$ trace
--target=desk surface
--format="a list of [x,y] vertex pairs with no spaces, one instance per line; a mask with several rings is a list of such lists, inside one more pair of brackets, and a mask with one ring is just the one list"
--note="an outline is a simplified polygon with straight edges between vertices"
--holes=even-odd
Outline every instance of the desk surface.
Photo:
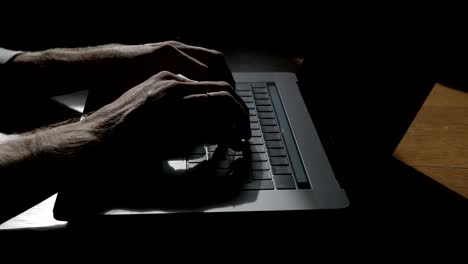
[[436,84],[410,127],[400,143],[394,154],[395,157],[456,192],[468,199],[468,92],[461,91],[446,87],[440,84]]
[[51,227],[56,227],[65,226],[67,222],[55,220],[53,216],[53,209],[57,194],[55,194],[35,206],[15,217],[0,225],[0,230],[8,229],[27,228]]

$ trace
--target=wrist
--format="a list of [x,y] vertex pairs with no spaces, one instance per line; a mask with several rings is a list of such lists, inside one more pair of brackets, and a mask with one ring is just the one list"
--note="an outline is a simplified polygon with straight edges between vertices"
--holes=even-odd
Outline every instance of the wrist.
[[33,157],[40,159],[51,159],[55,160],[60,159],[71,159],[82,156],[86,152],[90,151],[98,145],[99,141],[99,135],[95,133],[91,126],[78,122],[76,122],[40,131],[26,136],[25,141],[29,151]]

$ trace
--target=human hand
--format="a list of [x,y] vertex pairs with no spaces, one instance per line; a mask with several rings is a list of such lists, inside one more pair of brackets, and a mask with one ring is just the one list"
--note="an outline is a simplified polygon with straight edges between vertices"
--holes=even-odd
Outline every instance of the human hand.
[[[191,79],[199,81],[224,81],[234,87],[235,82],[222,54],[217,51],[199,47],[191,46],[175,41],[135,45],[110,44],[101,46],[82,48],[60,48],[34,52],[26,52],[18,55],[12,59],[9,65],[15,69],[22,78],[14,78],[15,82],[20,82],[25,87],[36,87],[35,91],[45,95],[55,95],[83,89],[98,90],[108,94],[110,98],[115,99],[129,89],[139,84],[160,71],[168,71],[186,76]],[[37,86],[44,90],[38,91]]]
[[153,150],[159,157],[164,157],[189,146],[200,144],[225,144],[236,145],[240,143],[242,139],[247,140],[251,137],[248,109],[245,104],[228,83],[223,81],[217,82],[208,81],[196,82],[176,75],[170,72],[165,71],[157,74],[126,92],[115,101],[103,107],[81,121],[89,125],[104,143],[124,149],[128,153],[129,149],[141,148]]

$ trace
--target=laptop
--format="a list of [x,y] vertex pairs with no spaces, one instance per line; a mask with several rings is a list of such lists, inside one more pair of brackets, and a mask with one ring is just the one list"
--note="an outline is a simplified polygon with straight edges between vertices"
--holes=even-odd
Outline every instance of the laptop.
[[[114,161],[118,172],[111,173],[105,169],[93,172],[93,179],[112,175],[112,179],[103,183],[93,182],[85,187],[73,186],[59,192],[54,209],[54,217],[59,220],[84,219],[95,216],[155,214],[200,213],[292,211],[347,208],[350,204],[345,190],[340,186],[300,91],[296,74],[288,72],[273,72],[253,73],[233,73],[236,84],[236,92],[245,102],[249,109],[252,137],[242,151],[235,151],[227,146],[210,145],[192,146],[177,158],[172,160],[151,160],[151,154],[143,153],[132,162],[122,161]],[[99,104],[90,92],[84,111],[89,112]],[[129,163],[123,167],[118,165],[122,163]]]

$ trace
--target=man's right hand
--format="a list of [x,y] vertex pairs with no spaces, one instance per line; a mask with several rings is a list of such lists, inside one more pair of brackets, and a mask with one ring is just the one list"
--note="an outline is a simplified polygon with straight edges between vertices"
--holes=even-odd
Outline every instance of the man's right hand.
[[197,144],[238,144],[242,139],[246,140],[251,137],[248,109],[229,83],[222,81],[205,81],[197,82],[185,79],[170,72],[164,71],[151,77],[147,80],[126,92],[116,100],[100,109],[81,121],[90,126],[102,141],[118,147],[123,146],[134,148],[150,148],[162,156],[174,149]]

